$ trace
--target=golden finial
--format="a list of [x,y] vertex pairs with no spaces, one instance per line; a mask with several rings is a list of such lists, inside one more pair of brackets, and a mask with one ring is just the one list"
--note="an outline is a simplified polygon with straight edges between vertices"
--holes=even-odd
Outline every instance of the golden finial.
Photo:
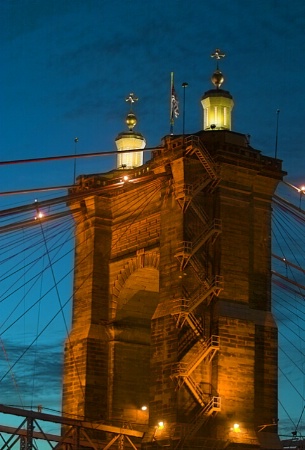
[[135,95],[134,93],[130,93],[125,99],[126,102],[130,103],[130,111],[126,117],[125,122],[127,124],[129,131],[132,131],[135,126],[137,123],[137,119],[135,115],[132,110],[132,107],[135,102],[139,100],[138,99]]
[[216,69],[213,74],[211,78],[211,80],[214,85],[218,90],[224,81],[224,78],[222,73],[219,69],[219,65],[218,63],[220,59],[225,57],[225,53],[221,52],[220,49],[216,49],[214,53],[211,54],[211,57],[215,59],[216,59]]
[[127,124],[129,131],[132,131],[135,126],[137,123],[137,119],[135,115],[131,112],[126,116],[125,123]]

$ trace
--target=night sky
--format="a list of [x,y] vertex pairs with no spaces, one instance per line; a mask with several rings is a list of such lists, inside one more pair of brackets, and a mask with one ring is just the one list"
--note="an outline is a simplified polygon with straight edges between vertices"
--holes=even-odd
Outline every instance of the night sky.
[[[283,160],[283,169],[289,173],[284,180],[298,187],[304,183],[305,92],[303,84],[305,77],[305,4],[303,0],[219,0],[215,3],[199,0],[189,2],[178,0],[123,1],[85,0],[1,0],[0,5],[0,42],[1,60],[0,83],[0,162],[12,160],[115,150],[115,136],[126,129],[124,120],[129,108],[124,99],[132,91],[140,98],[134,109],[138,119],[136,130],[143,134],[149,147],[157,146],[170,129],[169,116],[170,73],[174,71],[176,91],[182,108],[182,83],[187,81],[185,109],[185,132],[190,133],[202,130],[202,111],[200,100],[204,92],[212,88],[210,78],[215,68],[215,61],[210,56],[218,47],[227,55],[219,64],[225,78],[223,88],[230,91],[235,101],[232,130],[250,135],[250,144],[269,156],[275,156],[276,127],[278,118],[278,138],[277,157]],[[53,331],[42,340],[40,350],[44,355],[36,369],[40,376],[39,386],[30,386],[22,372],[29,374],[29,367],[17,370],[16,377],[20,387],[18,395],[11,394],[9,399],[2,394],[1,403],[24,405],[41,403],[41,395],[47,407],[60,409],[61,347],[56,345],[65,337],[66,325],[58,325],[62,332]],[[28,164],[0,165],[0,192],[73,184],[75,164],[71,161]],[[76,174],[104,172],[115,167],[115,157],[77,159]],[[293,404],[282,394],[286,402],[280,412],[280,421],[287,432],[299,421],[304,403],[303,399]],[[0,209],[8,208],[64,194],[47,192],[25,195],[1,195]],[[24,343],[15,338],[13,333],[1,335],[11,365]],[[174,126],[174,133],[182,133],[181,113]],[[0,384],[4,393],[14,382],[5,378]],[[71,279],[67,279],[63,291],[70,292]],[[13,313],[3,302],[4,316]],[[50,365],[54,375],[47,386]],[[280,386],[283,394],[287,386],[284,379]],[[304,387],[304,379],[299,378],[300,385]],[[1,262],[2,271],[7,266]],[[72,264],[72,255],[67,260]]]

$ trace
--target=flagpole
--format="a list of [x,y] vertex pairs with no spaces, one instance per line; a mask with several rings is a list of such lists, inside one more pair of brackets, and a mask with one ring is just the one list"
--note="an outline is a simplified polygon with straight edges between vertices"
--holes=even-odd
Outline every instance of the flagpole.
[[[74,165],[73,180],[74,185],[76,182],[76,159],[74,159]],[[75,137],[74,142],[75,143],[74,146],[74,152],[76,156],[77,150],[78,137]]]
[[187,81],[182,83],[183,91],[183,125],[182,123],[183,127],[183,142],[184,144],[185,127],[185,105],[186,107],[185,100],[185,90],[188,85]]
[[278,135],[279,119],[279,115],[280,111],[281,110],[277,109],[276,114],[277,115],[276,118],[276,130],[275,147],[275,159],[277,158],[278,144]]
[[173,93],[174,83],[174,74],[175,73],[171,72],[170,77],[170,134],[173,135],[174,121],[173,103],[172,97]]

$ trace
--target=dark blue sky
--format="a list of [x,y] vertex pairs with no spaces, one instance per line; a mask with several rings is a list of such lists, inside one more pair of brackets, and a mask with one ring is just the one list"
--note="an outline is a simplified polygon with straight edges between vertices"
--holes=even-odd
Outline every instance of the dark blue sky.
[[[269,156],[274,156],[277,112],[279,108],[278,157],[284,160],[283,168],[288,172],[287,180],[296,186],[305,182],[304,166],[305,162],[304,138],[305,92],[303,84],[305,77],[304,55],[305,51],[305,3],[301,0],[219,0],[215,3],[201,0],[189,2],[178,0],[123,1],[85,0],[2,0],[0,4],[1,25],[0,30],[1,69],[0,74],[0,135],[1,161],[71,154],[75,151],[74,137],[78,136],[77,153],[115,150],[114,140],[117,134],[125,129],[124,119],[128,109],[124,98],[132,91],[140,98],[134,110],[138,118],[137,130],[145,136],[149,147],[158,145],[162,137],[169,133],[169,108],[170,72],[175,72],[175,87],[182,107],[182,81],[189,84],[186,93],[186,133],[197,132],[202,128],[202,111],[200,100],[204,92],[212,87],[210,78],[216,64],[209,55],[218,47],[227,55],[220,65],[225,77],[223,88],[229,90],[234,99],[233,130],[251,135],[251,145]],[[72,184],[73,178],[73,161],[38,164],[0,166],[0,192],[48,186]],[[110,170],[116,165],[114,158],[77,160],[77,174]],[[1,208],[35,200],[33,196],[10,196],[0,198]],[[174,130],[177,134],[182,132],[182,119],[178,117]],[[290,413],[298,420],[300,408]],[[39,193],[39,201],[51,196]],[[59,368],[56,372],[60,381]]]
[[[1,63],[0,83],[2,90],[0,101],[1,115],[0,147],[2,160],[74,153],[74,136],[79,137],[78,153],[114,149],[114,139],[119,132],[125,129],[124,118],[128,108],[123,99],[130,92],[135,92],[140,100],[136,107],[139,122],[137,128],[146,137],[148,146],[158,145],[161,137],[169,132],[169,72],[174,71],[176,88],[181,104],[182,94],[181,82],[189,82],[186,94],[186,132],[196,132],[202,127],[201,95],[211,87],[210,77],[216,65],[209,55],[218,47],[228,55],[220,64],[226,79],[224,86],[234,96],[233,130],[251,135],[251,144],[269,155],[274,155],[276,120],[276,110],[280,108],[278,156],[283,159],[290,178],[297,181],[302,178],[302,167],[304,131],[303,120],[305,94],[302,85],[305,70],[303,58],[305,43],[303,32],[305,7],[302,1],[267,0],[263,1],[219,0],[216,5],[209,2],[193,1],[191,8],[185,1],[175,0],[145,2],[138,0],[131,2],[116,0],[111,2],[92,0],[56,1],[17,0],[1,2]],[[68,181],[59,164],[42,171],[35,167],[22,170],[20,177],[23,185],[58,182],[58,175],[64,184]],[[1,190],[13,188],[16,182],[13,178],[5,176],[11,171],[6,167],[2,172]],[[103,159],[99,162],[102,170],[112,168],[115,162]],[[78,165],[78,173],[91,170],[84,163]],[[182,119],[175,123],[175,132],[182,132]]]

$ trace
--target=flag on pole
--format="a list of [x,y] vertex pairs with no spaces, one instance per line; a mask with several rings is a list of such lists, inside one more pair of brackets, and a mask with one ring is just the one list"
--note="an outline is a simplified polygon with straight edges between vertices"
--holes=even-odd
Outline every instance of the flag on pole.
[[175,73],[171,72],[171,86],[170,105],[170,133],[173,134],[174,119],[178,117],[179,115],[179,104],[177,95],[174,86],[174,74]]

